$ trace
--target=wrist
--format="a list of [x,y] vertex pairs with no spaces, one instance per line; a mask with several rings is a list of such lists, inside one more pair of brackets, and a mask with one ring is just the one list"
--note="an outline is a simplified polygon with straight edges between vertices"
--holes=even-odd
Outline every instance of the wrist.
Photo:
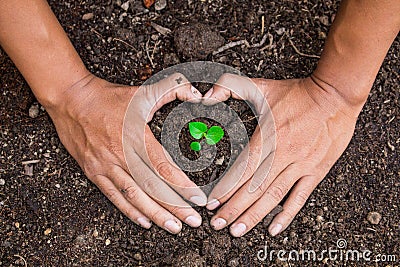
[[318,77],[314,74],[309,77],[302,80],[304,84],[308,94],[317,104],[331,115],[340,114],[344,114],[353,121],[356,121],[367,98],[362,97],[356,99],[343,94],[339,89],[326,82]]
[[70,81],[65,87],[54,90],[52,94],[47,94],[42,98],[37,97],[38,101],[42,104],[50,116],[53,120],[60,116],[60,115],[68,113],[69,114],[78,108],[81,104],[90,94],[90,88],[94,87],[93,85],[97,80],[101,80],[94,75],[88,71],[82,72],[81,76],[75,79]]
[[66,75],[70,77],[70,79],[66,79],[62,78],[61,80],[67,82],[63,82],[61,86],[60,83],[58,83],[51,85],[45,85],[46,88],[32,88],[33,91],[38,101],[47,111],[51,111],[59,109],[66,104],[68,100],[67,95],[75,88],[83,87],[85,83],[86,84],[95,76],[89,72],[85,67],[78,69],[72,72],[74,73]]
[[310,77],[313,81],[315,83],[324,90],[331,93],[333,95],[335,95],[348,105],[353,108],[361,109],[367,100],[370,91],[375,77],[371,78],[365,77],[364,79],[360,79],[355,83],[345,77],[336,77],[331,73],[326,74],[318,67],[311,75]]

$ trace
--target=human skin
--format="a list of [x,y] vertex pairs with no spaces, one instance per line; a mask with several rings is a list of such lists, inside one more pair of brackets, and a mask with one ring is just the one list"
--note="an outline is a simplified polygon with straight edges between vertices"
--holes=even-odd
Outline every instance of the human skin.
[[[113,84],[94,76],[87,70],[47,3],[42,0],[23,0],[7,1],[0,1],[0,43],[25,78],[39,102],[43,105],[53,121],[61,141],[70,154],[75,158],[89,179],[130,219],[145,228],[150,228],[152,222],[172,233],[178,233],[182,227],[181,220],[193,227],[198,227],[202,223],[200,215],[164,182],[168,182],[188,188],[187,190],[177,190],[184,198],[198,205],[206,205],[206,196],[181,170],[169,163],[160,144],[156,141],[147,124],[154,112],[163,105],[176,99],[187,101],[200,101],[202,95],[180,74],[175,74],[155,84],[139,88]],[[122,141],[123,121],[129,102],[134,95],[138,104],[135,106],[132,124],[127,126],[131,133],[125,136],[132,145],[132,149],[124,154]],[[136,162],[130,170],[126,163],[125,155]],[[169,204],[158,199],[165,199],[166,194],[176,205]],[[150,153],[146,153],[145,145],[151,147]]]
[[268,144],[269,132],[258,130],[264,126],[262,121],[245,150],[250,155],[242,177],[235,177],[243,170],[239,159],[210,194],[207,208],[212,210],[222,205],[210,221],[213,228],[219,230],[229,225],[231,234],[238,237],[248,232],[288,195],[283,205],[283,211],[276,216],[269,227],[270,234],[274,236],[285,230],[303,206],[313,190],[322,180],[347,146],[353,134],[357,118],[366,100],[385,55],[400,29],[400,0],[379,1],[344,0],[331,27],[323,52],[317,67],[311,76],[304,79],[285,80],[279,81],[263,79],[251,79],[230,75],[224,75],[204,98],[223,101],[230,97],[245,99],[251,102],[258,102],[246,89],[256,85],[269,104],[275,123],[276,145],[274,151],[259,148]]
[[[273,236],[286,228],[303,205],[311,192],[342,153],[351,137],[356,119],[366,99],[380,65],[399,28],[399,0],[383,1],[344,1],[329,35],[322,57],[312,77],[301,80],[276,81],[260,79],[253,80],[265,95],[274,115],[277,128],[277,140],[274,163],[268,177],[262,177],[264,182],[256,194],[248,192],[246,184],[255,172],[264,173],[264,169],[254,159],[240,182],[228,195],[222,195],[217,191],[231,183],[228,175],[210,195],[208,208],[213,209],[226,202],[210,222],[217,230],[231,224],[231,232],[235,237],[245,234],[267,214],[297,182],[284,206],[283,212],[277,215],[269,229]],[[39,0],[24,1],[20,0],[10,1],[0,0],[0,43],[26,79],[38,100],[46,109],[53,121],[62,142],[87,175],[116,206],[133,221],[146,228],[150,227],[151,221],[173,233],[180,232],[182,220],[195,227],[201,223],[201,218],[193,209],[176,207],[155,201],[141,189],[142,175],[132,177],[126,165],[121,142],[123,116],[128,104],[127,100],[137,92],[137,87],[128,87],[112,84],[93,76],[87,70],[45,1]],[[187,83],[182,88],[172,84],[175,79],[170,79],[150,90],[148,97],[158,99],[164,88],[176,88],[164,99],[156,104],[158,108],[163,104],[176,98],[186,100],[200,97]],[[152,174],[148,169],[145,175],[161,174],[166,180],[186,186],[193,186],[179,170],[163,163],[167,159],[155,157],[161,153],[154,153],[150,159],[154,166],[164,166]],[[232,94],[229,89],[216,86],[206,97],[224,100]],[[239,84],[249,82],[227,75],[221,78],[220,83],[232,88],[229,84],[235,80]],[[252,149],[259,146],[253,137],[250,143],[250,149],[257,158],[264,156]],[[135,153],[140,167],[147,168],[145,156]],[[149,145],[156,151],[161,148],[150,133],[147,138],[155,142]],[[181,192],[185,199],[193,197],[193,193]],[[201,202],[204,195],[196,190]],[[142,117],[139,122],[143,124],[148,118]],[[139,108],[150,109],[151,104]]]

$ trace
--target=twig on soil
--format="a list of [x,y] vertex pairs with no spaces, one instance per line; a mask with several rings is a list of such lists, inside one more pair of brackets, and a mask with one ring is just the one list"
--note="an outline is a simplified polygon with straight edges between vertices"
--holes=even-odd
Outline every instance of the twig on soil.
[[251,47],[250,46],[247,40],[238,40],[240,41],[231,42],[219,48],[215,51],[214,50],[213,55],[220,54],[218,53],[224,52],[224,51],[237,46],[245,44],[247,47]]
[[149,38],[146,43],[146,54],[148,58],[153,69],[155,68],[152,58],[151,56],[150,58],[149,50],[149,46],[150,38]]
[[272,44],[273,38],[271,34],[269,33],[267,34],[265,34],[260,42],[252,45],[250,45],[248,41],[244,39],[245,40],[234,41],[236,42],[231,42],[219,48],[211,54],[215,55],[225,51],[229,49],[240,45],[244,45],[249,48],[256,48],[261,47],[266,41],[268,37],[270,41],[270,45]]
[[297,54],[298,54],[305,57],[318,58],[319,60],[320,56],[316,55],[303,53],[295,46],[293,42],[290,38],[288,34],[286,34],[288,38],[290,44]]
[[131,48],[136,52],[138,52],[138,50],[133,46],[125,41],[118,38],[114,38],[111,40],[116,41],[118,41],[126,45]]
[[249,122],[253,120],[258,118],[260,116],[253,116],[248,119],[241,122],[245,122],[243,123],[248,122]]
[[265,27],[265,18],[264,14],[261,18],[261,25],[262,23],[261,28],[261,35],[265,34],[264,33]]
[[167,35],[171,33],[172,31],[169,29],[161,26],[153,22],[151,22],[150,25],[158,32],[163,35]]
[[22,161],[22,165],[36,164],[37,163],[41,161],[39,160],[29,160],[27,161]]
[[263,51],[267,49],[271,49],[273,44],[273,35],[269,33],[266,35],[268,35],[269,41],[268,45],[267,45],[260,49],[260,51]]
[[266,43],[264,42],[267,41],[268,35],[270,35],[269,32],[268,34],[264,34],[263,38],[260,40],[262,41],[256,44],[254,44],[250,47],[255,48],[256,48],[261,46]]
[[25,259],[21,256],[17,254],[14,255],[14,256],[19,258],[24,262],[24,266],[27,267],[27,263]]
[[161,42],[161,40],[158,40],[155,44],[153,49],[151,58],[154,58],[154,55],[156,51],[157,47]]
[[91,31],[97,35],[101,40],[105,40],[103,36],[97,31],[95,29],[91,28]]

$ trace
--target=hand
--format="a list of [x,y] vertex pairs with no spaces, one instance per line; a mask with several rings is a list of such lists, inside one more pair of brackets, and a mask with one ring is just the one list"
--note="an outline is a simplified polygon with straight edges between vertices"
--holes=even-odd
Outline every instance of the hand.
[[[188,189],[177,189],[178,193],[196,204],[205,205],[206,197],[202,191],[180,170],[169,162],[164,154],[161,146],[154,137],[147,124],[156,110],[163,105],[176,99],[198,101],[202,98],[201,94],[189,84],[182,74],[175,74],[155,84],[139,87],[130,87],[113,84],[92,75],[86,77],[65,92],[63,106],[49,111],[61,140],[68,151],[77,161],[87,176],[109,199],[122,212],[130,219],[145,228],[151,227],[151,221],[172,233],[178,233],[182,226],[180,219],[193,227],[201,225],[201,216],[192,208],[160,178],[159,174],[168,182]],[[133,96],[137,103],[129,106],[130,114],[135,113],[135,121],[125,121],[126,126],[132,132],[124,135],[124,143],[130,145],[125,154],[134,163],[130,165],[135,167],[129,168],[124,155],[122,137],[124,118],[128,109],[128,105]],[[170,202],[162,202],[157,199],[165,199],[167,195]],[[152,147],[147,155],[145,146]],[[168,203],[178,203],[176,206]]]
[[[269,232],[273,236],[286,229],[305,203],[313,190],[324,177],[348,145],[352,136],[360,107],[353,107],[333,89],[315,77],[296,80],[284,80],[280,81],[261,79],[250,79],[225,73],[210,91],[204,97],[210,100],[219,101],[224,101],[230,97],[246,100],[253,103],[260,116],[259,124],[248,145],[227,173],[211,192],[207,208],[211,210],[224,203],[211,220],[211,224],[217,231],[231,224],[230,231],[233,236],[241,236],[250,230],[281,202],[285,195],[290,193],[283,206],[283,211],[276,216],[269,227]],[[261,98],[265,98],[268,103],[273,116],[274,123],[264,116],[267,109],[252,88],[259,88]],[[243,163],[248,154],[249,160]]]

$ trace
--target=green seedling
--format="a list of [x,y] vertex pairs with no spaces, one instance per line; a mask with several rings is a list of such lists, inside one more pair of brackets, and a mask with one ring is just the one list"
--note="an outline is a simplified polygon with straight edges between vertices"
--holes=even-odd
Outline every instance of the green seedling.
[[[208,129],[207,125],[205,123],[199,122],[190,122],[189,125],[189,131],[192,137],[196,139],[201,141],[204,137],[205,139],[207,144],[211,145],[215,145],[216,144],[223,138],[224,134],[224,130],[219,126],[213,126]],[[194,151],[200,151],[202,147],[200,143],[201,142],[195,141],[190,144],[190,148]]]

